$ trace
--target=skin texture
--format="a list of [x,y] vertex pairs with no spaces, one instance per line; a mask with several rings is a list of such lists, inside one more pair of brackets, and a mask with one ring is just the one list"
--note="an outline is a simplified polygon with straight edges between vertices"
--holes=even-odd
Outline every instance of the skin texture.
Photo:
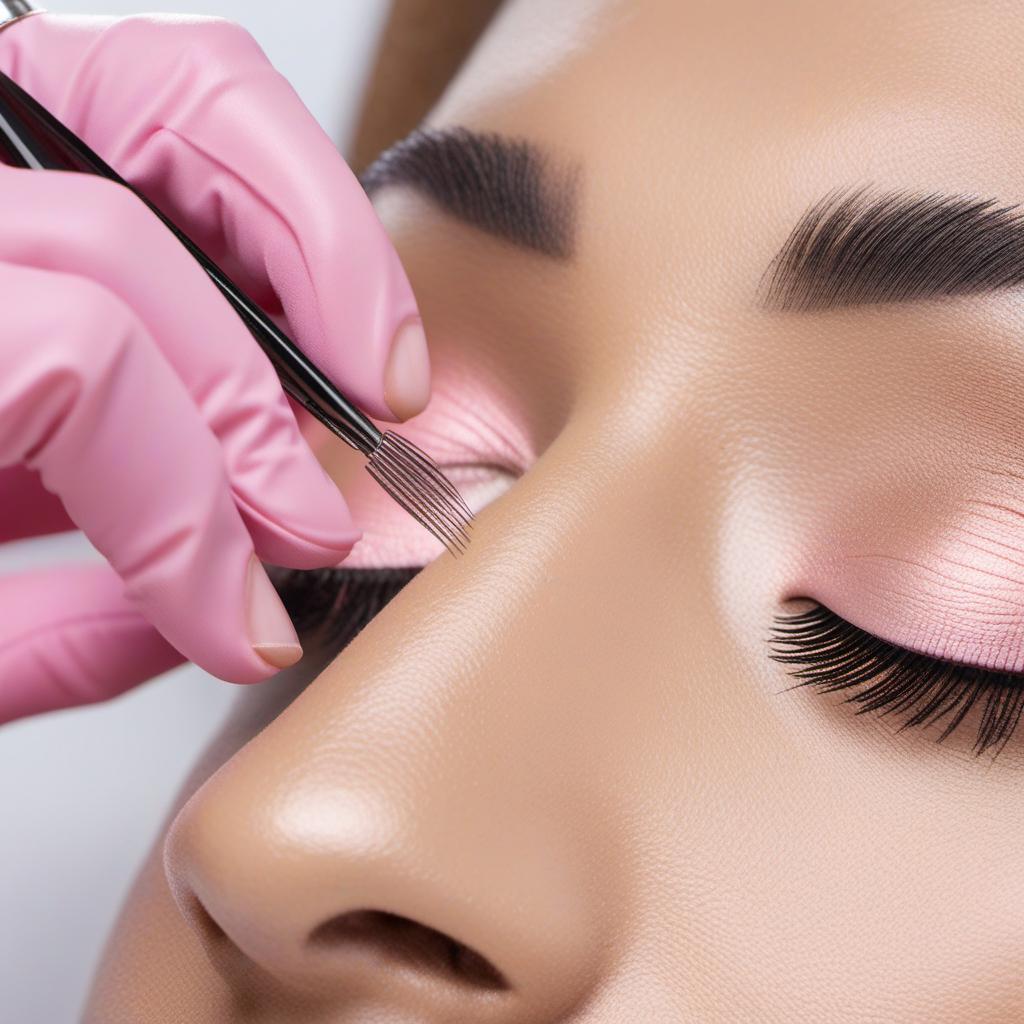
[[[763,642],[775,615],[815,597],[883,637],[1019,659],[1020,638],[1010,626],[1024,596],[1019,409],[1022,322],[1016,294],[813,313],[766,312],[756,301],[760,278],[804,210],[831,188],[859,181],[1020,199],[1024,192],[1019,150],[1024,32],[1007,4],[559,3],[519,0],[501,15],[429,121],[521,135],[582,163],[584,180],[577,257],[565,265],[461,226],[410,190],[388,189],[376,202],[408,271],[430,335],[435,397],[408,428],[413,439],[452,438],[443,462],[488,464],[496,444],[473,424],[501,409],[506,457],[518,480],[479,514],[468,553],[431,562],[335,661],[329,652],[246,694],[237,717],[190,781],[127,906],[97,982],[89,1022],[581,1022],[1012,1022],[1024,1017],[1024,794],[1020,735],[993,761],[972,759],[963,742],[895,726],[792,684]],[[501,971],[507,987],[407,947],[401,927],[349,915],[387,911],[455,937]],[[366,564],[419,557],[414,523],[379,521],[368,490],[349,490]],[[984,502],[1003,506],[987,554],[971,544]],[[323,459],[339,481],[358,473],[331,445]]]

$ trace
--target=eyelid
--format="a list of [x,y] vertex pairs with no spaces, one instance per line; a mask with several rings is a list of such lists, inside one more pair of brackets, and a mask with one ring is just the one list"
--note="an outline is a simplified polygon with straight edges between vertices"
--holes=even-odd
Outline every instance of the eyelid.
[[940,742],[957,730],[976,708],[980,708],[973,751],[979,755],[991,749],[997,755],[1014,732],[1024,707],[1024,674],[995,671],[935,657],[892,644],[846,620],[813,598],[810,611],[778,616],[769,641],[772,660],[801,667],[788,672],[798,680],[797,685],[812,685],[824,693],[847,692],[846,701],[859,705],[857,713],[872,712],[881,716],[895,712],[903,721],[900,729],[915,726],[943,726]]
[[444,473],[456,487],[475,515],[507,491],[516,482],[520,474],[510,472],[507,468],[488,463],[462,464],[444,467]]
[[[330,644],[340,651],[356,633],[432,559],[426,556],[401,567],[373,564],[388,561],[372,548],[365,549],[359,558],[359,545],[341,566],[321,570],[303,571],[275,568],[273,578],[297,628],[303,636],[316,634],[318,643]],[[461,463],[442,467],[475,513],[503,494],[518,477],[503,467],[482,463]],[[436,540],[422,531],[428,542]]]
[[[835,558],[829,575],[803,581],[820,602],[859,627],[899,647],[934,658],[996,671],[1024,672],[1024,589],[1019,568],[1008,560],[1006,546],[996,544],[996,535],[976,545],[966,543],[962,527],[951,529],[935,529],[918,540],[893,538],[874,551],[844,552]],[[894,551],[916,543],[917,551]]]
[[[531,433],[524,413],[493,379],[480,374],[477,366],[452,360],[441,364],[433,382],[431,400],[426,409],[403,425],[401,433],[431,456],[475,514],[502,495],[535,461]],[[426,565],[443,553],[443,545],[416,523],[364,473],[356,473],[345,484],[344,492],[355,522],[364,534],[343,564],[358,568],[377,568]]]
[[[363,531],[363,536],[342,564],[355,569],[379,569],[397,567],[423,567],[445,553],[441,543],[418,524],[411,521],[404,511],[388,498],[367,478],[348,488],[346,494],[356,522]],[[485,463],[442,464],[443,471],[475,514],[504,494],[518,477],[503,468]],[[470,547],[473,542],[473,529],[470,529]]]

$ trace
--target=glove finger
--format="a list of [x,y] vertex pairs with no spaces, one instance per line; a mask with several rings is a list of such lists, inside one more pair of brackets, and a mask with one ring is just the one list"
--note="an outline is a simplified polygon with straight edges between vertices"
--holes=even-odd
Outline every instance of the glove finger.
[[343,497],[303,440],[274,369],[243,324],[190,255],[139,199],[119,185],[84,175],[1,168],[4,228],[0,235],[0,260],[62,272],[93,280],[130,307],[189,392],[203,419],[220,442],[223,460],[236,501],[250,529],[261,558],[300,569],[339,563],[359,537]]
[[124,596],[122,580],[108,567],[101,565],[70,565],[0,577],[0,724],[35,714],[109,699],[180,664],[183,658]]
[[[103,21],[59,18],[43,13],[6,32],[0,55],[26,88],[45,104],[49,97],[98,152],[240,278],[238,282],[269,310],[279,302],[302,349],[368,414],[393,422],[420,412],[429,397],[429,358],[413,292],[395,251],[359,182],[288,82],[274,69],[256,42],[239,25],[220,19],[171,19],[149,16]],[[144,74],[135,68],[138,53],[147,53]],[[387,375],[388,356],[395,351],[394,373]],[[74,96],[63,84],[74,81]]]
[[215,675],[237,682],[257,681],[294,659],[299,647],[289,619],[253,553],[252,541],[233,501],[217,440],[197,412],[186,389],[131,308],[93,281],[48,271],[0,263],[0,294],[11,297],[0,323],[0,467],[21,462],[38,471],[46,489],[58,496],[72,519],[124,581],[128,598],[177,650]]

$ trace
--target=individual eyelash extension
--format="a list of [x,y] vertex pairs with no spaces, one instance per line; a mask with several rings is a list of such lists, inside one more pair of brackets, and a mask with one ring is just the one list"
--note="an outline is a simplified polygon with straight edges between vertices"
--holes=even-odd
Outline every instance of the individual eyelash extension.
[[973,749],[977,756],[991,749],[996,757],[1015,730],[1024,706],[1024,676],[939,659],[890,644],[856,627],[819,603],[808,611],[790,615],[778,615],[769,640],[772,660],[801,668],[789,671],[799,686],[810,685],[824,693],[851,690],[845,701],[859,705],[856,713],[896,714],[906,716],[899,729],[947,722],[937,741],[944,741],[976,706],[982,710]]
[[767,285],[762,284],[766,306],[784,310],[822,309],[867,302],[890,302],[991,291],[1024,284],[1024,214],[1018,205],[1002,206],[994,199],[934,192],[923,194],[902,190],[878,192],[870,185],[832,191],[805,213],[766,272]]
[[376,616],[405,585],[421,571],[421,567],[405,568],[360,569],[341,567],[310,570],[299,570],[268,566],[268,573],[302,639],[319,645],[343,648]]

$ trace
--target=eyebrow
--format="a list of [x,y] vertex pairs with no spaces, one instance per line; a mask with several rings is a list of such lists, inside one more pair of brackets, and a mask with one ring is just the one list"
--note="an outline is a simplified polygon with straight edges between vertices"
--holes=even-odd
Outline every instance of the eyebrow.
[[409,186],[433,200],[447,213],[468,224],[517,245],[560,260],[569,260],[574,253],[580,176],[580,166],[556,162],[552,156],[527,140],[455,127],[440,129],[418,129],[380,155],[359,178],[369,196],[387,186]]
[[1024,284],[1024,217],[1018,205],[1001,205],[996,199],[936,192],[922,193],[905,190],[880,191],[869,185],[831,192],[803,215],[762,278],[762,296],[766,307],[787,310],[812,310],[864,304],[898,302],[996,291]]

